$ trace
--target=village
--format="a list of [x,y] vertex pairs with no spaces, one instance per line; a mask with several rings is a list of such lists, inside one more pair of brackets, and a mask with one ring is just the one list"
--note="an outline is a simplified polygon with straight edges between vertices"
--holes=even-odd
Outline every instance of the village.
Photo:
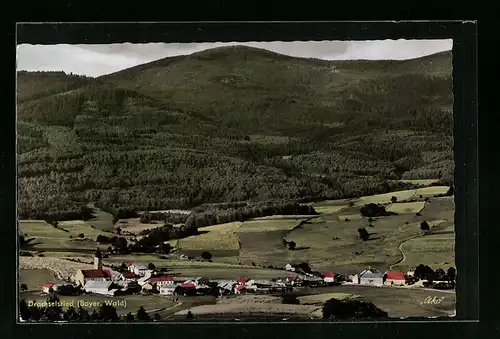
[[427,266],[420,265],[417,269],[406,272],[389,270],[384,272],[369,268],[353,275],[345,275],[337,273],[313,271],[307,263],[295,264],[286,264],[284,268],[285,275],[270,280],[254,279],[248,276],[237,277],[233,280],[213,280],[202,277],[182,277],[164,273],[164,269],[156,269],[150,265],[128,263],[123,265],[117,270],[103,267],[101,252],[97,249],[94,258],[94,268],[84,270],[80,269],[64,283],[47,282],[42,288],[42,294],[70,295],[88,294],[108,297],[121,296],[129,294],[157,294],[167,296],[189,296],[210,295],[221,298],[233,295],[248,294],[277,294],[296,291],[306,287],[319,287],[337,285],[355,286],[356,285],[378,287],[401,287],[448,289],[453,289],[455,284],[455,273],[454,268],[450,268],[447,273],[440,269],[434,272]]

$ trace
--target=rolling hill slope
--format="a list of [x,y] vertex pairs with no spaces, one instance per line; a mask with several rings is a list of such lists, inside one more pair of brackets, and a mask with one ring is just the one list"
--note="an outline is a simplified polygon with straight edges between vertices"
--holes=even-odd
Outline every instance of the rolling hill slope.
[[338,198],[385,192],[396,187],[392,179],[418,179],[439,178],[449,183],[453,173],[453,131],[451,63],[451,53],[443,53],[407,61],[329,61],[295,58],[249,47],[235,46],[208,50],[190,55],[163,59],[94,79],[61,74],[18,72],[18,121],[20,212],[24,218],[45,218],[48,214],[60,218],[77,215],[88,201],[134,209],[184,208],[204,203],[252,200]]

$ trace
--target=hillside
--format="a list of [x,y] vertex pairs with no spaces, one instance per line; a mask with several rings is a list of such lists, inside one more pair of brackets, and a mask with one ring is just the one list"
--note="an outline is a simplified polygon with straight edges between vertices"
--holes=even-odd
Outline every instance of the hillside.
[[451,53],[443,53],[407,61],[329,61],[295,58],[249,47],[236,46],[213,49],[189,55],[163,59],[94,79],[53,72],[18,72],[18,122],[20,213],[25,218],[45,218],[48,214],[62,219],[76,213],[89,201],[123,208],[142,209],[187,208],[205,203],[281,199],[291,200],[332,199],[379,193],[409,186],[395,183],[392,179],[420,179],[439,178],[450,184],[453,172],[453,136]]

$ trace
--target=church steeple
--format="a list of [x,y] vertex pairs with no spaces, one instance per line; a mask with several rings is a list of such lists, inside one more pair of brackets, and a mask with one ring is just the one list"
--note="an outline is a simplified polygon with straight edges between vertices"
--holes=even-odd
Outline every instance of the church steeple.
[[99,249],[98,247],[94,255],[94,269],[101,270],[102,268],[102,255]]

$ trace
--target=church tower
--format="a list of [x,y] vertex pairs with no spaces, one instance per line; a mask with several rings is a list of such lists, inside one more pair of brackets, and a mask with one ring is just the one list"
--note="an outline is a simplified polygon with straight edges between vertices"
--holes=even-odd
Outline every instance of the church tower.
[[94,256],[94,269],[98,270],[102,270],[102,255],[98,247],[97,249]]

